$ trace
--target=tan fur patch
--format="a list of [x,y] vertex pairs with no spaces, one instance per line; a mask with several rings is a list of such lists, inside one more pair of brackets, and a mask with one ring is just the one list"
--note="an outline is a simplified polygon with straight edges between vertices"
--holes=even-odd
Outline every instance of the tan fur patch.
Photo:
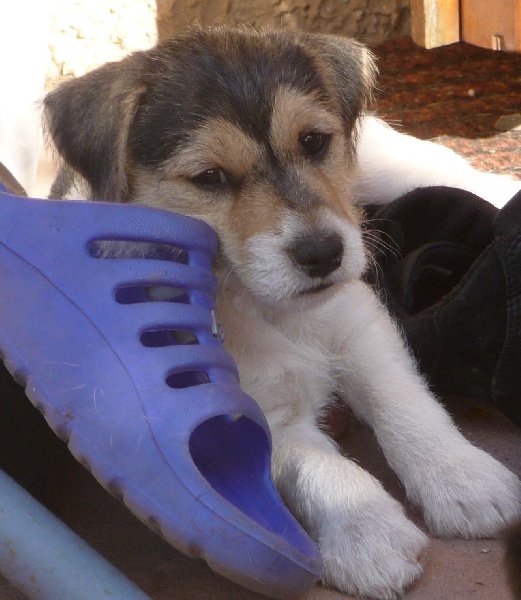
[[[281,198],[274,193],[263,177],[253,174],[267,170],[263,164],[266,160],[265,152],[259,144],[236,126],[222,118],[212,118],[192,133],[184,146],[163,168],[164,175],[158,180],[158,173],[141,167],[134,174],[135,201],[201,218],[210,224],[218,233],[225,246],[237,256],[241,255],[245,242],[256,234],[276,231],[280,225],[280,220],[283,209]],[[239,189],[205,190],[193,184],[190,179],[211,168],[221,168],[241,183]]]
[[270,139],[275,151],[282,156],[290,156],[295,157],[302,156],[302,150],[299,143],[299,135],[314,131],[319,131],[336,135],[342,134],[342,119],[333,114],[322,105],[314,95],[305,95],[295,90],[283,87],[275,94],[270,132]]
[[[212,118],[192,133],[184,146],[164,167],[165,174],[152,201],[154,205],[201,217],[212,225],[224,239],[229,238],[228,232],[233,229],[234,235],[242,244],[255,234],[276,230],[279,224],[282,207],[281,199],[275,194],[261,177],[254,176],[254,172],[263,171],[266,160],[265,152],[258,143],[235,125],[222,118]],[[205,191],[192,184],[190,179],[211,168],[221,168],[236,180],[241,182],[240,190]],[[153,176],[144,169],[136,180],[138,195],[152,183]]]
[[235,202],[230,213],[231,223],[235,228],[237,235],[241,242],[246,242],[249,238],[262,233],[277,232],[279,228],[282,215],[284,211],[284,206],[281,198],[265,181],[261,180],[256,182],[244,190],[237,202]]
[[[232,122],[220,117],[210,119],[190,134],[186,143],[163,168],[164,175],[158,185],[157,175],[143,168],[134,178],[137,202],[143,202],[144,194],[148,196],[146,203],[202,218],[216,229],[221,239],[228,247],[233,246],[237,255],[241,254],[241,248],[251,237],[263,233],[278,233],[282,218],[289,209],[266,175],[274,168],[266,156],[266,149]],[[341,117],[331,112],[312,95],[305,95],[287,88],[281,88],[275,96],[269,136],[272,148],[283,169],[292,168],[317,198],[317,205],[302,207],[302,216],[315,226],[321,207],[326,206],[336,215],[354,224],[359,223],[360,213],[351,200],[350,187],[350,146],[346,143]],[[190,180],[206,170],[220,167],[240,184],[237,189],[205,190],[194,185]],[[311,131],[318,131],[332,135],[330,146],[323,160],[314,161],[305,156],[298,137]],[[156,191],[151,195],[149,191],[155,187]]]
[[223,118],[211,118],[202,126],[191,133],[187,142],[172,160],[172,168],[167,170],[174,175],[190,178],[196,176],[207,169],[216,168],[221,168],[237,179],[241,179],[249,173],[255,164],[259,161],[262,154],[262,150],[257,142],[237,126]]
[[[350,166],[353,161],[350,151],[350,145],[345,142],[342,119],[330,111],[312,95],[305,95],[292,89],[281,88],[275,97],[270,137],[274,148],[278,154],[299,163],[299,172],[309,188],[334,212],[354,224],[360,223],[360,210],[353,204],[350,192],[351,172]],[[316,131],[333,135],[325,159],[315,162],[301,159],[302,151],[298,137],[312,131]]]

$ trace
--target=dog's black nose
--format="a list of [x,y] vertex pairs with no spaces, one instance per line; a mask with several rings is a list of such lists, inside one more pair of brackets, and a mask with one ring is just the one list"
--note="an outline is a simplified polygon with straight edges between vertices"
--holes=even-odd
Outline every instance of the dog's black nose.
[[339,234],[331,232],[317,232],[314,234],[305,236],[298,239],[290,250],[290,255],[298,266],[302,267],[305,272],[311,277],[326,277],[340,266],[342,260],[344,247],[342,239]]

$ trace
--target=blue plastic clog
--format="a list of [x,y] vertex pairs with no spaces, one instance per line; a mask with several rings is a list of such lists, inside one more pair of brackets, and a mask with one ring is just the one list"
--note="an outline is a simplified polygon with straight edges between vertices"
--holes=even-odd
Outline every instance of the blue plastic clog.
[[[281,502],[270,476],[271,441],[267,423],[257,404],[240,389],[236,366],[216,335],[212,309],[216,282],[210,270],[216,247],[216,233],[202,221],[155,209],[104,203],[23,199],[0,190],[0,350],[8,370],[25,386],[28,397],[41,410],[52,429],[67,442],[74,456],[89,468],[101,484],[124,501],[131,511],[177,548],[190,556],[204,558],[213,570],[251,590],[273,597],[294,597],[305,592],[322,574],[320,552]],[[144,249],[138,258],[112,258],[103,249],[107,242],[129,242]]]

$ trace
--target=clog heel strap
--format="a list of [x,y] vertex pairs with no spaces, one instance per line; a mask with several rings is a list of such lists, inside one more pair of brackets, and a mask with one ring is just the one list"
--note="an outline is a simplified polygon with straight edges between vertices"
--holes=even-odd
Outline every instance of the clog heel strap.
[[[212,309],[216,283],[210,269],[216,246],[215,232],[201,221],[155,209],[102,203],[31,200],[0,192],[0,274],[3,292],[0,298],[0,349],[9,371],[25,385],[28,397],[44,414],[49,425],[68,442],[70,450],[108,490],[120,497],[137,516],[185,553],[204,558],[214,570],[252,590],[275,597],[290,597],[303,593],[321,576],[322,564],[318,549],[288,512],[276,492],[270,476],[271,442],[266,421],[257,404],[241,390],[235,365],[216,335]],[[137,257],[126,252],[129,241],[132,248],[140,248]]]

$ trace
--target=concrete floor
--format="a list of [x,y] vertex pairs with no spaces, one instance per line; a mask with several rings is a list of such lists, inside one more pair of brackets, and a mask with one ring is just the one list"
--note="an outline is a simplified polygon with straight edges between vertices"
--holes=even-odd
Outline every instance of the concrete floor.
[[[9,397],[2,397],[3,412],[6,416],[0,429],[0,464],[59,517],[155,600],[253,600],[261,597],[225,580],[208,569],[204,563],[186,557],[172,548],[135,518],[121,503],[108,494],[68,452],[65,446],[48,428],[40,415],[23,396],[23,391],[10,388]],[[515,600],[508,587],[504,566],[502,541],[495,539],[471,541],[433,539],[423,558],[424,575],[405,595],[406,600]],[[446,404],[465,434],[476,444],[488,451],[521,476],[521,431],[488,404],[457,398],[446,398]],[[347,428],[341,445],[344,450],[383,482],[385,486],[397,499],[404,501],[402,489],[394,474],[389,470],[371,432],[349,414]],[[301,600],[349,600],[349,596],[317,585],[303,596]],[[24,597],[5,581],[0,579],[0,599],[5,600],[18,600]],[[409,515],[421,526],[421,518],[413,508],[405,503]]]

